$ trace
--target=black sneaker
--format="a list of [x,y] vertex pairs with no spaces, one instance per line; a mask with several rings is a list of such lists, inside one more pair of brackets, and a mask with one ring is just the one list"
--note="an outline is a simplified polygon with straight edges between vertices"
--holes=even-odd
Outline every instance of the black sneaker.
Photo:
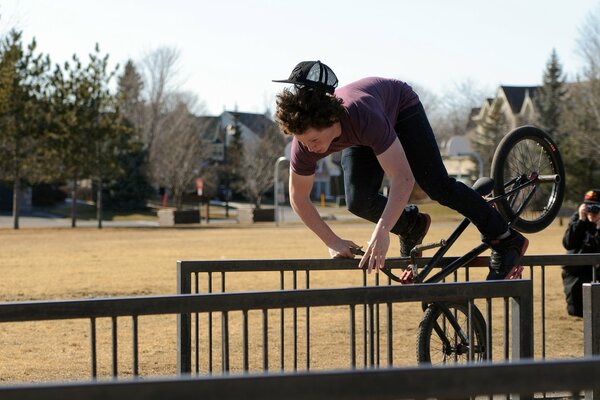
[[510,229],[510,234],[506,239],[485,240],[492,248],[490,263],[490,271],[486,280],[518,279],[521,278],[522,266],[518,265],[523,255],[527,249],[529,241],[517,231]]
[[[411,230],[405,235],[400,235],[400,250],[402,257],[409,257],[411,251],[416,245],[421,244],[429,229],[431,222],[431,217],[427,214],[419,213],[417,217],[417,221]],[[415,255],[420,258],[421,254],[420,254]]]

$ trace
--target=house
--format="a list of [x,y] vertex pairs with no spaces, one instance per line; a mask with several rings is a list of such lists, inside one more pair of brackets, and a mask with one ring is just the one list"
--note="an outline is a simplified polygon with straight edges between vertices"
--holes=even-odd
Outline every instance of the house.
[[476,130],[480,122],[484,120],[495,107],[499,107],[502,114],[504,115],[509,131],[517,127],[525,124],[534,122],[537,117],[534,100],[536,91],[541,87],[537,86],[499,86],[495,97],[485,99],[484,104],[479,108],[472,109],[470,117],[467,123],[467,136],[472,135]]
[[241,138],[244,143],[251,143],[259,140],[269,128],[277,127],[276,123],[264,114],[250,113],[246,113],[234,111],[224,111],[220,116],[200,116],[196,117],[197,125],[197,129],[199,133],[204,147],[209,149],[210,154],[213,161],[221,163],[226,161],[226,149],[231,140],[230,136],[233,132],[233,127],[237,124],[241,132]]
[[464,137],[451,138],[442,150],[445,165],[450,175],[471,185],[482,172],[482,161],[478,154],[471,150],[470,142],[481,127],[481,123],[495,110],[501,113],[507,126],[506,133],[519,126],[536,122],[537,115],[534,98],[539,86],[499,86],[494,98],[486,98],[481,107],[472,108],[466,124],[466,133]]

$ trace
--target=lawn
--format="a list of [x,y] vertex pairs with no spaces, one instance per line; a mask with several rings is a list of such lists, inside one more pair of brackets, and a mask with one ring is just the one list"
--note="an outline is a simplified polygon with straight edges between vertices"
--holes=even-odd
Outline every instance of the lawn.
[[[85,228],[0,230],[2,249],[0,253],[0,301],[13,301],[90,298],[112,296],[175,294],[176,290],[176,260],[327,258],[327,250],[313,234],[300,224],[288,223],[276,228],[272,223],[244,225],[210,223],[176,228],[97,229]],[[86,379],[89,375],[89,321],[5,324],[0,327],[0,381],[34,381],[62,379]],[[549,358],[582,356],[582,320],[566,315],[559,268],[550,268],[546,274],[547,318]],[[151,334],[140,337],[142,373],[148,375],[175,373],[175,318],[146,318],[139,330],[149,329]],[[529,235],[530,243],[528,254],[563,254],[561,240],[564,227],[556,223],[541,233]],[[315,330],[311,339],[315,368],[332,366],[331,332]],[[457,216],[441,212],[437,206],[427,205],[421,207],[435,217],[427,241],[445,238],[454,227]],[[338,234],[363,245],[371,234],[372,224],[353,221],[332,221],[331,225]],[[99,322],[100,375],[108,375],[110,369],[109,350],[110,336],[109,321]],[[480,234],[471,226],[448,255],[459,255],[478,243]],[[250,290],[264,290],[265,281],[259,276],[245,275],[242,281],[232,282],[232,287]],[[316,285],[331,286],[360,284],[359,273],[348,277],[348,272],[338,272],[345,275],[334,279],[328,278]],[[131,356],[127,346],[120,353],[121,371],[128,371]],[[331,315],[320,320],[316,315],[312,324],[336,324],[337,318]],[[125,322],[119,325],[120,335],[127,336],[132,328]],[[389,255],[399,255],[399,242],[393,239]],[[406,355],[397,356],[414,358],[414,345],[407,345]],[[411,317],[415,328],[421,313],[417,309]],[[341,215],[346,212],[332,208],[331,213]]]

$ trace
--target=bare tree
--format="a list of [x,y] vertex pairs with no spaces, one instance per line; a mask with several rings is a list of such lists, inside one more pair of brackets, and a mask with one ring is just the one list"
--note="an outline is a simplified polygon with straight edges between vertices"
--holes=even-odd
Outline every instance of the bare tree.
[[179,82],[179,68],[178,64],[180,55],[179,50],[171,47],[160,47],[146,55],[142,61],[140,68],[144,83],[143,86],[143,91],[146,102],[146,109],[144,123],[142,130],[142,138],[147,147],[148,151],[151,153],[160,128],[162,121],[165,117],[168,105],[168,98],[174,93],[178,93],[181,82]]
[[263,195],[274,185],[273,176],[273,169],[277,158],[283,155],[285,144],[285,140],[283,136],[274,125],[266,131],[261,139],[256,141],[249,141],[244,143],[241,178],[236,185],[236,189],[246,195],[254,204],[256,208],[260,208]]
[[445,89],[438,94],[418,85],[413,85],[414,90],[418,93],[420,99],[423,104],[434,132],[440,144],[447,140],[453,136],[460,136],[465,134],[468,121],[472,109],[481,105],[484,98],[489,91],[481,86],[473,80],[468,79],[464,81],[456,83],[449,89]]
[[589,108],[596,120],[596,124],[600,126],[600,6],[596,11],[588,14],[584,23],[579,30],[579,37],[577,41],[577,50],[584,63],[584,66],[582,71],[583,79],[586,83],[584,88],[587,99]]
[[203,151],[197,130],[196,117],[189,111],[195,106],[195,98],[188,94],[179,93],[168,96],[166,100],[164,114],[158,127],[154,145],[150,154],[152,173],[158,184],[170,188],[177,208],[182,208],[182,200],[185,193],[194,189],[194,181],[199,175],[203,167]]

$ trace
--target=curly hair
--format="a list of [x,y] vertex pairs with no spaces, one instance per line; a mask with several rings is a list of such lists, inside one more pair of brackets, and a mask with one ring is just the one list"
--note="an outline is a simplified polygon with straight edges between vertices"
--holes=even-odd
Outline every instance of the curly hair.
[[327,128],[339,121],[342,114],[344,113],[343,100],[335,96],[322,91],[303,88],[292,90],[285,88],[278,94],[276,99],[277,109],[275,117],[283,133],[287,135],[300,134],[304,133],[308,128],[322,129]]

